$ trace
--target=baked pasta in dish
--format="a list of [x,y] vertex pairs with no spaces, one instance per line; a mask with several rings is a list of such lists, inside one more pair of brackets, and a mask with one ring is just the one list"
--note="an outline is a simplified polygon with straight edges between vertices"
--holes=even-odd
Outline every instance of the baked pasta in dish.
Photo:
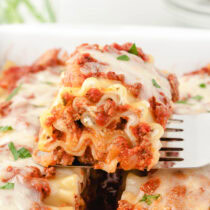
[[188,73],[184,75],[179,79],[180,83],[179,89],[180,95],[180,99],[176,104],[175,108],[175,112],[179,114],[199,113],[204,112],[209,112],[210,110],[210,64],[198,70]]
[[144,54],[140,48],[136,48],[135,44],[127,43],[123,45],[114,44],[101,47],[94,45],[84,44],[76,48],[75,52],[66,60],[66,70],[62,76],[59,91],[53,103],[50,107],[41,117],[41,130],[38,142],[38,149],[34,155],[35,159],[44,166],[54,165],[58,164],[65,165],[70,165],[76,162],[93,165],[95,169],[102,169],[108,172],[114,172],[117,167],[127,170],[133,169],[148,170],[152,168],[159,160],[160,138],[163,134],[167,121],[172,113],[172,101],[178,100],[177,80],[173,74],[165,74],[156,69],[148,56]]
[[210,205],[210,166],[205,166],[207,167],[194,169],[176,170],[172,169],[168,170],[163,170],[151,171],[148,176],[142,177],[138,175],[133,173],[129,173],[126,180],[126,186],[121,198],[119,202],[118,210],[173,210],[208,210]]
[[66,70],[58,56],[58,50],[49,50],[42,56],[31,66],[17,66],[11,62],[6,63],[0,77],[1,94],[0,101],[0,209],[5,210],[66,210],[83,209],[85,204],[81,196],[83,190],[89,173],[83,169],[65,169],[45,168],[35,163],[32,159],[32,155],[36,139],[37,139],[40,127],[39,118],[40,114],[50,105],[56,93],[61,71]]

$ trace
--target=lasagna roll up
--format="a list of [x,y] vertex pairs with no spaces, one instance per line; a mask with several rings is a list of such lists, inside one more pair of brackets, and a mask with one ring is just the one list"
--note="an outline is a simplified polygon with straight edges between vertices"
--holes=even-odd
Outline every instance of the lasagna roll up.
[[34,155],[37,161],[45,166],[58,164],[69,165],[79,161],[80,163],[93,165],[97,169],[102,169],[108,172],[114,172],[117,167],[127,170],[133,169],[148,170],[152,168],[159,160],[160,138],[163,134],[166,123],[172,112],[172,100],[177,100],[178,96],[176,76],[164,74],[155,68],[148,56],[144,54],[140,48],[136,48],[135,44],[127,43],[123,45],[114,44],[101,47],[94,45],[84,44],[76,48],[75,52],[66,61],[66,71],[61,77],[61,83],[59,91],[52,105],[41,117],[41,128],[38,144],[38,149]]

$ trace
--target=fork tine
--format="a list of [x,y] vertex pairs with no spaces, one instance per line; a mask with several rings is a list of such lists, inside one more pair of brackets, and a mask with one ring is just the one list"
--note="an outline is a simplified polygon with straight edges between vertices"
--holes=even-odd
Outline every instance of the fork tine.
[[166,128],[166,132],[182,132],[183,130],[184,129],[178,128]]
[[182,151],[185,149],[178,147],[163,147],[159,150],[162,151]]
[[159,161],[181,161],[185,160],[183,158],[171,157],[173,158],[165,157],[160,157]]
[[177,122],[182,123],[184,121],[180,119],[169,119],[170,122]]
[[162,141],[182,141],[185,139],[181,138],[173,138],[167,137],[163,137],[159,139]]

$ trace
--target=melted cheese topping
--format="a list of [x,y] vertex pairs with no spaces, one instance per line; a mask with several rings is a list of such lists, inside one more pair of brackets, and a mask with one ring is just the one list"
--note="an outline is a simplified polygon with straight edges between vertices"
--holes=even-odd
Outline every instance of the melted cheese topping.
[[[11,180],[12,183],[15,183],[14,188],[15,189],[9,190],[0,190],[0,208],[6,210],[20,210],[18,209],[25,210],[29,210],[32,206],[33,202],[40,202],[39,195],[37,192],[32,190],[26,186],[21,178],[17,176],[17,177]],[[6,184],[4,183],[0,183],[2,185]]]
[[[135,209],[147,208],[148,210],[161,209],[170,209],[179,210],[181,209],[186,210],[190,209],[201,210],[206,210],[209,208],[210,200],[210,166],[207,166],[203,168],[193,169],[188,169],[180,171],[172,169],[170,170],[159,170],[153,174],[146,177],[141,177],[132,173],[129,173],[126,182],[126,186],[125,190],[122,195],[121,199],[133,204]],[[155,190],[150,194],[155,195],[161,194],[157,200],[152,200],[151,204],[149,205],[141,200],[145,194],[143,186],[147,183],[154,181],[155,180],[159,180],[159,184]]]
[[[89,49],[82,47],[77,49],[79,54],[89,53],[91,56],[97,60],[97,62],[105,63],[106,65],[98,67],[98,63],[91,62],[86,64],[81,70],[84,73],[90,72],[94,73],[97,71],[106,73],[109,72],[114,72],[117,74],[123,74],[125,77],[125,82],[131,85],[135,83],[139,83],[139,82],[143,85],[141,93],[141,98],[146,100],[154,96],[158,99],[160,98],[160,92],[163,92],[167,98],[171,99],[171,95],[169,82],[163,74],[155,68],[153,63],[149,63],[145,62],[139,57],[135,55],[129,53],[125,51],[121,51],[122,55],[126,55],[131,59],[128,61],[123,61],[116,58],[120,55],[114,52],[102,52],[98,50]],[[155,87],[152,82],[153,78],[160,85],[160,89]],[[75,56],[68,60],[68,63],[74,62]]]
[[[210,77],[206,74],[197,74],[195,75],[187,75],[183,76],[179,79],[180,87],[179,85],[180,96],[180,100],[183,101],[187,101],[183,103],[185,104],[180,103],[176,104],[175,107],[175,112],[179,114],[194,113],[206,112],[210,111]],[[205,83],[205,87],[201,87],[199,86]]]
[[[43,71],[35,74],[31,74],[21,79],[18,83],[18,85],[22,84],[20,89],[18,93],[12,99],[12,103],[10,107],[11,110],[9,114],[1,119],[0,126],[5,126],[7,125],[12,126],[13,129],[14,130],[6,133],[0,133],[0,139],[1,137],[0,146],[9,143],[12,139],[16,144],[33,146],[34,140],[38,133],[39,129],[39,115],[49,106],[53,99],[57,89],[57,85],[59,77],[59,73],[53,73],[49,70]],[[48,85],[52,83],[54,85]]]

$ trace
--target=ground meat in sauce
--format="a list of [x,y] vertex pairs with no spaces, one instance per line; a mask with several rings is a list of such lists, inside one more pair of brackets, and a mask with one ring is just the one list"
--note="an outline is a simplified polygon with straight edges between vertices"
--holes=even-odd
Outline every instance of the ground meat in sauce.
[[9,113],[11,109],[10,108],[11,103],[12,105],[12,101],[4,101],[6,102],[1,102],[0,105],[0,116],[4,117]]
[[10,166],[8,166],[6,170],[7,171],[6,176],[7,177],[1,177],[1,181],[5,182],[9,182],[10,180],[16,176],[18,176],[22,177],[23,181],[23,183],[27,185],[28,187],[33,189],[40,193],[40,196],[41,200],[42,200],[48,196],[49,196],[51,190],[47,179],[44,178],[44,175],[42,175],[40,169],[34,166],[26,166],[25,168],[21,168]]
[[179,100],[179,92],[178,87],[179,85],[177,77],[173,74],[169,74],[168,77],[167,77],[170,84],[171,89],[172,97],[173,102],[175,102]]
[[97,60],[92,57],[91,56],[89,53],[85,53],[81,55],[77,60],[77,64],[81,66],[81,67],[84,66],[85,63],[92,62],[97,62]]
[[153,97],[149,99],[150,104],[152,111],[154,115],[155,121],[159,123],[165,128],[166,125],[168,120],[172,113],[172,110],[170,106],[169,107],[166,105],[162,103],[157,102],[155,97]]
[[127,201],[125,200],[120,200],[118,203],[119,206],[118,206],[117,210],[134,210],[135,206]]
[[70,155],[64,151],[64,149],[60,147],[56,148],[53,152],[53,155],[55,163],[55,165],[58,164],[65,165],[63,166],[70,165],[73,163],[74,159],[75,158],[71,155]]
[[103,94],[101,91],[95,88],[92,88],[88,90],[86,94],[86,96],[88,99],[90,101],[94,103],[97,103],[101,98]]
[[109,72],[105,75],[105,79],[106,78],[110,80],[112,80],[121,81],[123,84],[124,82],[124,75],[122,74],[117,74],[114,72]]
[[1,87],[8,90],[10,92],[16,87],[17,81],[21,79],[24,76],[30,73],[37,73],[37,72],[45,70],[47,67],[51,67],[62,64],[62,62],[58,57],[59,51],[61,50],[53,49],[44,53],[33,65],[29,66],[13,66],[3,71],[1,75],[0,83],[0,87]]
[[184,74],[185,75],[193,75],[202,74],[206,74],[210,75],[210,64],[206,66],[201,68],[201,69],[191,72]]
[[91,165],[95,163],[95,161],[92,155],[92,153],[90,147],[87,147],[85,152],[83,156],[79,157],[78,158],[79,162],[82,163],[87,164],[91,164]]
[[184,205],[185,199],[185,197],[187,190],[186,186],[182,185],[177,185],[168,192],[168,203],[172,205],[173,205],[174,208],[178,209],[182,209],[185,204]]
[[138,144],[139,144],[146,138],[148,138],[148,135],[151,131],[151,126],[150,128],[149,124],[145,123],[140,123],[140,124],[136,126],[131,128],[132,132],[137,139]]
[[136,83],[132,85],[128,85],[128,88],[132,95],[137,98],[138,97],[139,97],[141,89],[142,89],[142,84],[140,83]]
[[97,106],[96,119],[96,123],[101,126],[103,126],[107,124],[107,123],[110,119],[110,118],[114,116],[115,113],[116,115],[117,108],[116,104],[113,100],[109,99],[107,100],[106,101],[106,102],[98,107]]
[[129,143],[129,141],[122,136],[118,136],[114,141],[115,146],[116,144],[116,151],[120,152],[119,153],[118,158],[119,156],[119,167],[125,170],[129,170],[134,169],[143,170],[149,166],[147,165],[150,165],[153,155],[152,157],[152,150],[151,143],[147,140],[145,140],[142,144],[132,148]]
[[152,178],[149,180],[140,187],[140,190],[144,191],[144,193],[149,194],[153,194],[160,185],[160,179],[158,178]]
[[44,168],[45,179],[46,178],[51,178],[55,176],[56,174],[56,168],[54,167],[46,167],[48,168]]
[[29,188],[30,187],[37,191],[41,193],[41,200],[42,200],[49,196],[49,195],[51,191],[48,181],[46,179],[40,178],[39,179],[33,178],[29,179],[29,177],[27,181],[30,182]]

